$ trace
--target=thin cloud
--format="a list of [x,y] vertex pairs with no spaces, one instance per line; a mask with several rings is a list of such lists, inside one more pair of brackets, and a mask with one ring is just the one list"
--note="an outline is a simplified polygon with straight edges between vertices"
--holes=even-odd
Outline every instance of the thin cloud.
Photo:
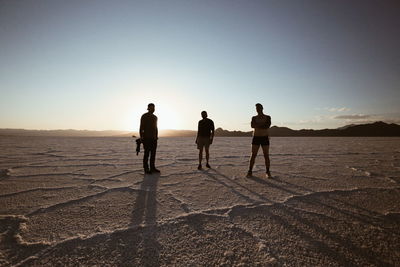
[[359,114],[354,114],[352,115],[343,115],[335,116],[334,119],[338,119],[353,120],[363,120],[372,118],[374,116],[369,115]]
[[318,123],[325,122],[328,118],[329,120],[329,117],[320,115],[316,116],[315,115],[312,119],[306,120],[300,120],[296,123],[301,124]]
[[331,112],[341,112],[350,111],[350,108],[344,107],[333,107],[329,108],[328,107],[324,108],[324,109]]
[[334,116],[333,119],[345,120],[346,122],[351,123],[370,123],[378,121],[383,121],[387,123],[394,123],[399,124],[400,122],[400,113],[388,113],[384,114],[358,114],[344,115]]

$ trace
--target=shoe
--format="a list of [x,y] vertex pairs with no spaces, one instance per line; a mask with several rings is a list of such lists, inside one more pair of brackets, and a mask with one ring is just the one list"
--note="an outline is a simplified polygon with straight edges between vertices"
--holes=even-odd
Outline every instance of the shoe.
[[208,162],[206,165],[207,168],[211,168],[211,167]]
[[252,172],[253,171],[249,170],[246,176],[248,178],[252,177]]
[[266,174],[266,178],[272,179],[273,178],[269,170],[268,172],[267,170]]
[[159,172],[161,171],[155,168],[153,168],[152,167],[151,172],[157,173],[161,173]]
[[201,170],[202,169],[202,165],[200,163],[198,166],[198,170]]
[[148,169],[146,169],[144,170],[145,174],[151,174],[152,172]]

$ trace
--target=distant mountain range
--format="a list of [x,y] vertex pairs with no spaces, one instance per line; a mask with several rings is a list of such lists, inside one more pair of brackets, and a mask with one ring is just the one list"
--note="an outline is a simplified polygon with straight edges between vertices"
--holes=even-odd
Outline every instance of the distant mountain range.
[[335,129],[330,129],[314,130],[310,129],[294,130],[284,127],[279,127],[273,126],[270,130],[270,135],[273,136],[400,136],[400,125],[394,124],[389,124],[379,121],[380,122],[369,123],[371,124],[350,125],[342,127]]
[[[295,130],[285,127],[274,126],[270,128],[270,136],[284,137],[295,136],[316,136],[369,136],[400,136],[400,125],[386,123],[381,121],[368,124],[349,125],[335,129],[329,129],[315,130],[309,129]],[[139,134],[126,131],[100,131],[78,130],[36,130],[14,129],[0,129],[0,136],[47,136],[96,137],[129,137],[133,135],[137,136]],[[190,130],[160,130],[160,136],[169,137],[195,137],[198,132]],[[228,131],[218,127],[215,132],[216,136],[226,137],[245,136],[252,136],[252,131],[245,132],[239,131]]]

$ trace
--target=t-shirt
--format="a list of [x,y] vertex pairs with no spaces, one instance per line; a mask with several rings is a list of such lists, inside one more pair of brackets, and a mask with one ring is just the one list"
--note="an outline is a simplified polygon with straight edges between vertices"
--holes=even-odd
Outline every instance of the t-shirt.
[[208,137],[208,139],[211,135],[211,132],[214,131],[214,124],[212,120],[207,118],[200,120],[198,124],[198,136],[203,137]]
[[267,115],[258,115],[253,117],[252,118],[251,125],[254,129],[253,136],[268,136],[269,134],[269,128],[271,124],[271,117]]
[[146,113],[141,116],[140,130],[140,137],[146,139],[158,139],[157,117],[157,116],[151,113]]

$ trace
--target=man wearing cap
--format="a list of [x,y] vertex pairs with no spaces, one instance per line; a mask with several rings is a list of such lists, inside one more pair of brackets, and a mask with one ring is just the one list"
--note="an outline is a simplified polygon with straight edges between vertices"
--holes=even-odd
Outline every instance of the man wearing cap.
[[266,178],[272,178],[270,171],[269,148],[269,128],[271,124],[271,117],[263,113],[263,106],[259,103],[257,103],[256,106],[257,115],[252,117],[251,126],[255,130],[253,131],[252,148],[252,153],[249,165],[249,169],[246,177],[252,177],[252,172],[256,157],[260,146],[262,147],[265,160],[266,172]]
[[[148,112],[142,115],[140,125],[140,129],[139,131],[141,140],[143,144],[144,148],[143,168],[146,174],[157,173],[161,173],[155,166],[155,161],[157,145],[158,135],[157,121],[157,117],[153,114],[155,110],[155,105],[151,102],[148,106]],[[148,162],[149,156],[150,154],[150,169]]]

